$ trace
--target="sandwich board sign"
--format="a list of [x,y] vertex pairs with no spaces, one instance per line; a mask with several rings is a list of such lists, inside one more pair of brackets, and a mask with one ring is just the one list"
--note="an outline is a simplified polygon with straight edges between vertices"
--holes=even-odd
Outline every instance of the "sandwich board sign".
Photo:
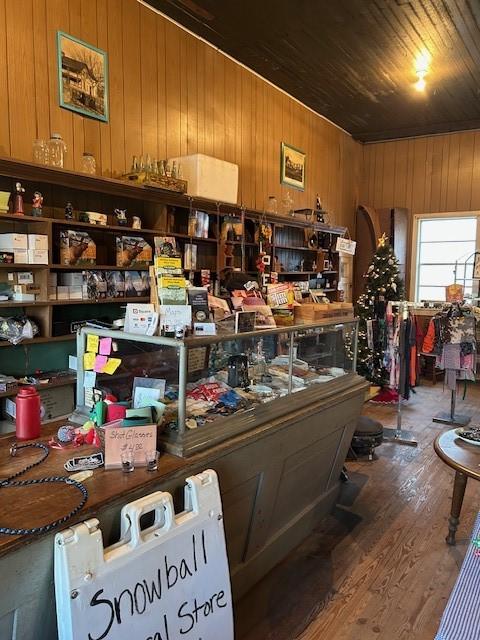
[[[159,491],[126,505],[121,510],[121,532],[120,541],[104,549],[98,519],[91,519],[58,533],[55,537],[55,586],[59,640],[234,640],[230,580],[223,525],[222,508],[217,475],[213,470],[208,470],[186,479],[185,496],[185,511],[175,515],[171,494]],[[142,531],[139,518],[152,511],[154,523]]]

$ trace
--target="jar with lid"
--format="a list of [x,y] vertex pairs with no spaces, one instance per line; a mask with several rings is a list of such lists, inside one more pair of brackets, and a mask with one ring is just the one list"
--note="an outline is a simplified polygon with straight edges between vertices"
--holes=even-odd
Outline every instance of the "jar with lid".
[[33,143],[33,159],[34,163],[43,165],[48,164],[48,153],[46,141],[42,139],[35,139]]
[[83,173],[94,175],[96,174],[96,161],[94,155],[90,153],[84,152],[82,158],[81,169]]
[[67,151],[67,147],[60,134],[57,133],[53,133],[48,143],[48,162],[51,166],[63,168],[64,164],[65,156]]

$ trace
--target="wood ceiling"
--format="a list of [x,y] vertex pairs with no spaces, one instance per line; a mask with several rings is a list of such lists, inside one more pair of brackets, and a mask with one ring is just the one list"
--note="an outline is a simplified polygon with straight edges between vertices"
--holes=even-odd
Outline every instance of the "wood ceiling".
[[[148,0],[151,5],[202,37],[345,129],[357,139],[365,142],[410,136],[480,128],[480,0]],[[427,87],[423,94],[415,90],[414,58],[425,48],[431,55],[431,69],[426,79]]]

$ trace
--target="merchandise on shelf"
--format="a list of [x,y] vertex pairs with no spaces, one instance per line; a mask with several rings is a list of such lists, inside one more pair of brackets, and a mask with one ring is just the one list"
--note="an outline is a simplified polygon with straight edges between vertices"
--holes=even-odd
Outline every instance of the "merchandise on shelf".
[[144,238],[136,236],[121,236],[116,238],[116,266],[123,267],[138,267],[136,268],[148,267],[152,262],[153,255],[152,248]]
[[95,265],[96,261],[96,244],[88,233],[74,230],[62,230],[60,233],[60,261],[62,265],[82,266]]

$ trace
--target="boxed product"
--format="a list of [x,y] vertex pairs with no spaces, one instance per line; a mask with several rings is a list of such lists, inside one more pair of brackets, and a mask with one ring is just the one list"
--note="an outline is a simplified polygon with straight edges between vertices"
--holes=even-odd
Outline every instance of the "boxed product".
[[10,233],[0,233],[0,249],[3,250],[13,251],[20,250],[28,250],[28,234]]
[[48,264],[48,250],[29,249],[27,252],[28,256],[26,261],[30,264]]
[[81,286],[68,286],[69,292],[69,299],[72,300],[82,300],[83,298],[83,287]]
[[107,271],[105,273],[107,292],[107,298],[125,297],[125,280],[124,273],[120,271]]
[[152,261],[152,247],[142,237],[132,236],[121,236],[116,238],[116,265],[122,267],[148,267]]
[[186,301],[186,282],[184,276],[164,275],[160,275],[157,280],[158,294],[161,305],[184,305]]
[[86,214],[90,223],[90,224],[103,225],[103,226],[107,225],[107,215],[105,214],[95,212],[91,212],[87,211]]
[[148,272],[142,271],[125,271],[125,297],[145,297],[150,295],[150,285]]
[[0,253],[0,263],[6,264],[10,264],[14,263],[14,252],[12,251],[7,251],[1,250]]
[[31,293],[13,293],[12,298],[13,301],[20,302],[34,302],[35,300],[35,294]]
[[95,243],[87,232],[71,230],[62,230],[60,233],[60,262],[64,265],[94,265],[96,262],[96,247]]
[[10,283],[15,284],[34,284],[34,277],[33,272],[25,272],[17,271],[15,272],[9,272],[7,278]]
[[83,272],[64,272],[59,274],[59,284],[63,286],[82,286],[85,282],[85,276]]
[[107,283],[105,275],[103,271],[89,270],[85,272],[85,281],[83,285],[83,298],[96,300],[101,299],[105,299],[107,296]]
[[28,250],[39,250],[48,251],[48,236],[43,234],[28,234]]
[[18,387],[17,379],[10,375],[0,374],[0,392],[4,393],[7,392],[16,391]]
[[13,284],[13,292],[15,293],[32,294],[39,295],[41,292],[40,286],[33,284]]
[[69,287],[67,286],[59,286],[56,288],[57,292],[57,300],[69,300]]
[[238,196],[238,165],[202,154],[194,154],[192,155],[170,158],[170,164],[175,160],[181,171],[183,179],[188,183],[187,191],[188,195],[202,197],[222,202],[236,204]]
[[185,243],[184,262],[184,270],[197,270],[197,245]]
[[56,286],[54,287],[49,287],[48,290],[48,300],[57,300],[57,288]]
[[48,275],[48,286],[51,287],[56,287],[58,284],[58,276],[57,272],[52,272],[50,271]]

